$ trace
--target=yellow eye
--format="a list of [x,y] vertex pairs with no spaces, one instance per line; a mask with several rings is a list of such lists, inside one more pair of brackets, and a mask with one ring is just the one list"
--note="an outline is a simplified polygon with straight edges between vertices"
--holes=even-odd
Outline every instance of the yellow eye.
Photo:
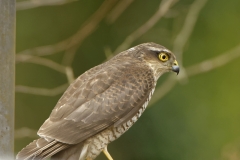
[[167,54],[165,53],[160,53],[159,55],[159,59],[164,62],[168,60],[169,58]]

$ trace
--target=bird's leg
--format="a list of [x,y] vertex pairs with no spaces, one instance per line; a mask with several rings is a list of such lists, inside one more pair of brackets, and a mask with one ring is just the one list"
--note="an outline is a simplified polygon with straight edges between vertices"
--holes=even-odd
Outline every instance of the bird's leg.
[[108,159],[109,160],[113,160],[113,159],[109,153],[107,149],[107,145],[103,150],[103,152]]

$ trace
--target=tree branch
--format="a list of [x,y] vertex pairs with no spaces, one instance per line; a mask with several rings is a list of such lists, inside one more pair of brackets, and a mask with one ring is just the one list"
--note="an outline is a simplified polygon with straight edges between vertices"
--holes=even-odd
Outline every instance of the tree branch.
[[63,64],[69,66],[72,62],[78,48],[86,37],[87,37],[96,29],[98,25],[107,14],[113,6],[117,1],[118,0],[105,0],[100,7],[85,23],[79,31],[71,38],[67,47],[66,50],[63,60]]
[[127,9],[134,0],[121,0],[112,10],[108,15],[107,18],[107,22],[110,24],[114,23],[123,12],[124,11]]
[[30,55],[18,54],[16,56],[16,63],[23,62],[25,62],[37,64],[45,66],[64,74],[66,73],[66,69],[65,66],[63,66],[51,60],[35,56]]
[[177,56],[181,70],[181,74],[179,75],[178,80],[179,78],[182,82],[187,81],[187,78],[185,69],[182,64],[182,58],[184,47],[189,39],[191,35],[197,21],[199,14],[201,10],[204,6],[206,4],[207,0],[195,0],[190,7],[189,11],[186,17],[185,21],[181,30],[177,36],[173,44],[173,53]]
[[[192,5],[191,5],[188,13],[186,17],[185,21],[181,30],[174,41],[173,46],[173,52],[177,55],[178,59],[181,58],[182,60],[182,56],[184,47],[189,39],[191,35],[197,21],[199,14],[201,10],[204,6],[206,4],[207,0],[195,0]],[[180,61],[182,61],[181,59]]]
[[26,86],[20,85],[16,85],[15,90],[17,92],[31,94],[45,96],[55,96],[63,93],[69,85],[70,84],[64,84],[62,85],[52,89],[41,88],[33,87]]
[[130,47],[130,46],[134,41],[145,33],[155,25],[167,12],[174,3],[176,3],[176,0],[164,0],[162,1],[161,2],[159,8],[151,18],[145,23],[141,26],[135,31],[128,36],[127,37],[123,42],[124,43],[120,44],[114,52],[114,55],[124,50],[125,50]]
[[[93,32],[96,28],[100,22],[105,16],[112,7],[116,2],[118,0],[105,0],[98,10],[95,12],[93,14],[74,35],[66,39],[55,44],[51,45],[42,46],[30,49],[25,50],[18,53],[19,54],[30,54],[38,56],[42,56],[55,54],[55,53],[63,51],[70,49],[75,46],[79,46],[83,40]],[[64,60],[67,61],[69,60]]]
[[16,4],[16,9],[17,11],[22,10],[30,9],[42,6],[57,5],[61,5],[69,3],[76,1],[78,0],[26,0],[28,1],[24,1],[18,2]]
[[235,60],[240,57],[240,43],[239,45],[229,51],[226,52],[214,58],[206,60],[197,64],[195,64],[191,66],[186,68],[186,72],[188,76],[192,76],[203,73],[207,72],[225,65],[229,63],[234,60]]
[[[182,63],[182,56],[184,47],[186,44],[191,35],[197,20],[200,12],[204,5],[206,4],[207,0],[195,0],[190,7],[189,11],[184,22],[183,27],[177,36],[174,42],[173,48],[173,52],[177,55],[179,63],[181,68],[181,72],[178,77],[178,80],[182,81],[187,79],[188,75],[185,70],[185,68],[181,65]],[[152,98],[150,102],[150,105],[155,103],[159,100],[171,90],[175,85],[177,81],[176,82],[176,78],[174,78],[171,76],[169,76],[165,81],[165,82],[158,87],[156,89],[155,93]]]
[[51,45],[42,46],[30,49],[27,49],[23,51],[16,53],[20,55],[21,54],[27,54],[25,55],[29,54],[37,56],[41,56],[50,55],[60,52],[66,49],[68,44],[70,40],[70,38],[67,39],[62,41],[55,44]]

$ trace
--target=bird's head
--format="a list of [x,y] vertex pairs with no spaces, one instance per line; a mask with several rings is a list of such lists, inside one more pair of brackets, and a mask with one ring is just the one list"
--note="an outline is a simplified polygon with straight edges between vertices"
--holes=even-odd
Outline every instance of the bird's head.
[[150,42],[152,43],[144,43],[129,49],[128,51],[131,52],[133,52],[135,57],[143,61],[152,68],[153,71],[156,78],[159,78],[163,73],[171,71],[175,72],[178,74],[180,70],[178,63],[174,54],[169,50],[162,46],[158,44],[154,43]]

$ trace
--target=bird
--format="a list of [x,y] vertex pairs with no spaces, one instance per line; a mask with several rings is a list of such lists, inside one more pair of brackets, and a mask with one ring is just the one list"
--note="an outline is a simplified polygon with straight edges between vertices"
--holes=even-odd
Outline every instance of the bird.
[[56,160],[93,160],[102,152],[105,154],[108,160],[114,160],[107,149],[108,144],[118,138],[130,128],[139,118],[146,108],[154,92],[157,81],[164,73],[172,71],[178,74],[180,70],[178,63],[174,54],[169,50],[163,46],[152,42],[143,43],[122,52],[116,55],[109,60],[88,70],[78,77],[67,89],[63,94],[52,111],[49,117],[43,124],[38,131],[39,139],[33,141],[19,152],[16,157],[17,160],[37,160],[49,158]]

